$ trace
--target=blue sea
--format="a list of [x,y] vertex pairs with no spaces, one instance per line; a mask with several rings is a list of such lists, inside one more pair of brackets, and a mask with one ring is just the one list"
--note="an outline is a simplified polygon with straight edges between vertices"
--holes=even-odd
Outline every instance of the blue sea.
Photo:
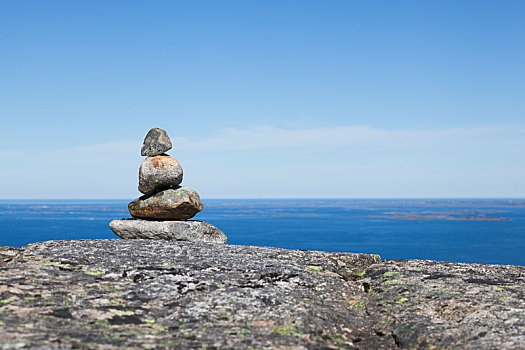
[[[250,200],[222,200],[204,200],[205,209],[194,218],[207,221],[223,230],[228,235],[228,244],[266,246],[339,252],[375,253],[386,259],[428,259],[456,262],[525,265],[525,200],[318,200],[283,200],[256,199]],[[42,200],[38,201],[0,201],[0,245],[23,246],[29,243],[50,240],[119,238],[111,232],[108,225],[111,220],[129,217],[126,200]]]

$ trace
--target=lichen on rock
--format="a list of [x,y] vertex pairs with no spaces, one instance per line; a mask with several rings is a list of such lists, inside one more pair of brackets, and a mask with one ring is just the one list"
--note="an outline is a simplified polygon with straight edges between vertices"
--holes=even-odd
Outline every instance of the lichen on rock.
[[159,155],[161,156],[147,157],[140,166],[139,171],[139,184],[138,188],[141,193],[146,194],[152,194],[160,190],[171,187],[177,187],[182,182],[183,172],[182,168],[177,160],[167,155]]
[[181,242],[157,240],[82,240],[78,241],[52,241],[33,244],[23,248],[0,247],[0,344],[5,348],[69,349],[116,348],[329,349],[459,348],[464,349],[523,348],[525,329],[524,319],[525,267],[515,266],[460,264],[416,260],[381,261],[377,255],[291,250],[263,247],[236,246],[199,242]]
[[197,192],[190,188],[186,187],[177,187],[177,188],[162,190],[151,195],[145,195],[138,198],[131,202],[128,206],[130,214],[135,218],[149,220],[173,220],[190,219],[203,209],[203,205]]

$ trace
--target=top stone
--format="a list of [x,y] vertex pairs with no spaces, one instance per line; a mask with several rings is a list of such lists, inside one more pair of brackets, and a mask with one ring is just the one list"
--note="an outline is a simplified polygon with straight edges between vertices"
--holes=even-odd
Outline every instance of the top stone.
[[144,140],[143,145],[141,151],[141,156],[155,156],[160,155],[172,148],[172,144],[165,130],[158,128],[154,128],[149,131]]

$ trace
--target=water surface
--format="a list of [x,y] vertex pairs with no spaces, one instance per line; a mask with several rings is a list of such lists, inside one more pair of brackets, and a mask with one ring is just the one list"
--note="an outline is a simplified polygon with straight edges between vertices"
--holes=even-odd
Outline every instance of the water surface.
[[[294,249],[311,249],[328,251],[374,253],[389,259],[405,259],[412,258],[448,261],[525,265],[525,200],[266,200],[204,200],[205,209],[194,218],[207,221],[223,230],[228,235],[228,243],[280,247]],[[128,217],[127,200],[95,200],[49,201],[0,201],[0,245],[21,246],[34,242],[47,240],[117,238],[108,227],[110,220]]]

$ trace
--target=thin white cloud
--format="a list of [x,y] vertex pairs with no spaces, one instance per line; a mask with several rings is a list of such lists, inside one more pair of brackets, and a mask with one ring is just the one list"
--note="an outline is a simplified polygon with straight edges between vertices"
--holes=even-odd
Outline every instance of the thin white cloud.
[[110,141],[110,142],[94,144],[83,146],[81,146],[69,149],[71,151],[84,153],[99,152],[106,152],[109,150],[113,152],[118,152],[127,151],[131,149],[140,149],[142,143],[138,141]]
[[[489,126],[465,128],[425,129],[383,129],[362,125],[348,125],[350,126],[316,128],[294,129],[285,129],[272,126],[255,126],[248,128],[227,128],[221,129],[214,135],[200,138],[171,136],[174,149],[184,151],[201,151],[205,150],[222,151],[235,151],[298,148],[306,148],[357,147],[361,148],[374,147],[383,147],[396,148],[435,145],[445,146],[460,142],[489,142],[493,139],[517,146],[525,145],[525,128],[518,126]],[[121,140],[62,149],[44,149],[38,152],[42,155],[68,156],[74,154],[78,157],[92,155],[137,153],[141,146],[141,141]],[[20,155],[27,152],[19,150],[14,151],[6,150],[0,152],[1,157]]]
[[[196,138],[171,136],[174,150],[171,154],[182,162],[185,168],[188,184],[198,184],[197,189],[202,189],[204,197],[263,197],[308,197],[427,196],[518,196],[524,193],[523,180],[525,137],[525,128],[518,126],[497,126],[419,130],[411,129],[381,129],[363,125],[322,128],[286,129],[267,126],[223,129],[208,137]],[[68,198],[102,198],[131,197],[136,195],[137,169],[143,159],[140,155],[141,140],[123,140],[68,148],[15,151],[3,150],[0,154],[0,198]],[[263,151],[254,157],[255,151]]]
[[477,138],[514,136],[522,139],[525,134],[523,129],[499,126],[491,127],[457,128],[426,130],[395,129],[391,130],[374,128],[369,126],[355,125],[351,126],[288,130],[275,127],[260,126],[244,129],[231,128],[223,129],[215,136],[200,139],[175,137],[173,140],[179,150],[212,150],[217,151],[254,150],[260,149],[320,147],[371,147],[383,146],[392,147],[411,147],[419,145],[440,144],[446,142]]
[[27,152],[23,150],[6,150],[4,151],[0,151],[0,157],[4,157],[19,156],[23,155]]

